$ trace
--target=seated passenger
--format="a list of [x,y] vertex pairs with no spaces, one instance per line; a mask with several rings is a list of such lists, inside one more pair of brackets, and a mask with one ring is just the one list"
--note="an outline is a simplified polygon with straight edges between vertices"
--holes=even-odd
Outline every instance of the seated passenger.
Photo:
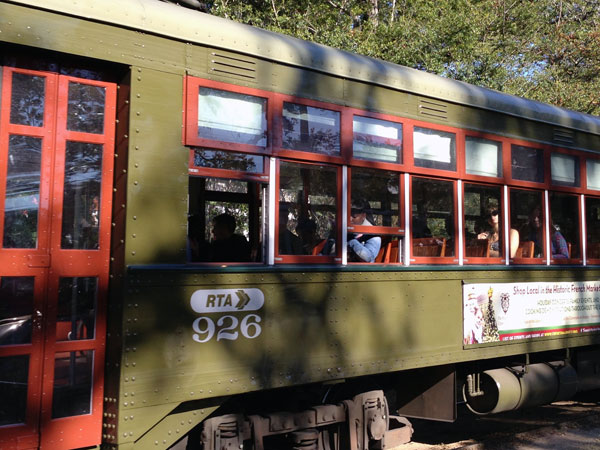
[[544,246],[543,229],[541,216],[541,212],[539,208],[534,208],[529,217],[529,219],[521,235],[528,237],[525,240],[534,242],[534,257],[539,258],[543,257],[544,253],[543,244]]
[[[348,237],[348,261],[357,262],[374,262],[379,252],[381,245],[381,237],[363,234],[350,234]],[[369,220],[367,215],[369,208],[368,202],[357,202],[356,206],[352,206],[350,222],[353,225],[370,226],[374,225]]]
[[210,260],[214,262],[247,262],[251,260],[251,248],[246,238],[242,235],[238,234],[234,234],[236,227],[236,222],[234,217],[228,214],[220,214],[212,219],[213,229],[212,231],[214,239],[211,244],[210,249]]
[[489,257],[500,257],[501,255],[500,241],[499,224],[499,210],[495,208],[488,210],[487,219],[487,229],[478,235],[478,239],[487,239],[489,248]]
[[302,243],[303,252],[302,253],[306,255],[310,255],[313,253],[313,249],[323,240],[317,235],[317,225],[315,221],[311,219],[305,218],[301,218],[298,222],[296,228],[296,232],[300,238]]
[[300,255],[304,253],[302,240],[288,228],[289,216],[289,212],[287,208],[282,206],[279,213],[279,254],[292,255]]
[[552,223],[551,246],[551,250],[552,258],[557,259],[565,259],[569,258],[569,252],[567,243],[560,231],[560,227],[556,224]]

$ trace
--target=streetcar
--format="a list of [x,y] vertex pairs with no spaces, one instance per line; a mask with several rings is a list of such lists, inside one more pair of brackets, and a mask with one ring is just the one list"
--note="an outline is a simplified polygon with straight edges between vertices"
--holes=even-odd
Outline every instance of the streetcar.
[[488,414],[556,401],[600,386],[600,119],[235,23],[172,4],[151,0],[60,1],[12,0],[0,4],[0,449],[167,449],[178,445],[207,450],[224,448],[346,450],[393,448],[411,439],[410,417],[454,422],[461,401],[475,414]]

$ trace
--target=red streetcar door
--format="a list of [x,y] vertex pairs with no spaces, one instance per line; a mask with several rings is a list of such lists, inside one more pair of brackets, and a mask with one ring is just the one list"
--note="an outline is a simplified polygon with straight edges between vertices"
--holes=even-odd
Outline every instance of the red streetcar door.
[[88,80],[50,73],[3,67],[1,71],[0,158],[0,448],[37,448],[66,449],[98,445],[101,438],[104,350],[110,239],[110,219],[113,171],[116,88],[115,84]]

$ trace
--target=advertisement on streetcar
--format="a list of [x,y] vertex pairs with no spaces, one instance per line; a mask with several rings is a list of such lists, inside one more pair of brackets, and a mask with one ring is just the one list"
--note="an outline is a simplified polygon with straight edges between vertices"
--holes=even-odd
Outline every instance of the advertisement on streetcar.
[[600,331],[600,281],[588,281],[584,282],[540,282],[463,284],[463,343],[466,345],[566,335]]

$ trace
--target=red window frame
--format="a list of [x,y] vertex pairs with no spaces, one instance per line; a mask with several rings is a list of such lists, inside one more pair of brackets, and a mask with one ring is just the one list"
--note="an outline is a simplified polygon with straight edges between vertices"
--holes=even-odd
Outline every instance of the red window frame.
[[[463,263],[467,265],[482,264],[496,264],[494,265],[504,264],[506,260],[506,248],[505,211],[505,205],[504,190],[502,185],[491,183],[474,182],[469,180],[465,180],[461,183],[462,213],[461,219],[462,221],[462,237]],[[500,227],[499,239],[502,244],[500,248],[500,257],[475,257],[466,255],[467,244],[466,239],[466,227],[464,199],[465,199],[465,185],[468,184],[473,185],[493,187],[497,187],[500,192],[500,203],[498,207],[499,215],[499,229]]]
[[[361,168],[397,172],[400,178],[399,210],[401,227],[369,227],[369,233],[403,236],[405,219],[405,189],[401,174],[406,173],[410,181],[413,176],[446,180],[454,183],[455,240],[455,257],[431,258],[413,257],[411,248],[411,264],[454,264],[458,262],[458,220],[464,221],[464,217],[458,217],[458,190],[457,180],[527,190],[534,190],[543,194],[544,248],[548,249],[546,223],[545,191],[600,196],[600,191],[587,188],[587,160],[600,161],[600,157],[587,152],[532,142],[522,138],[509,138],[485,132],[465,129],[422,121],[384,113],[368,111],[327,102],[194,77],[187,76],[184,83],[184,95],[185,99],[183,141],[185,146],[248,153],[265,156],[271,155],[284,160],[301,162],[305,164],[332,164],[338,171],[338,195],[340,200],[342,190],[341,169],[344,164],[348,167],[348,211],[351,203],[351,168]],[[198,91],[199,87],[204,87],[259,97],[266,99],[267,131],[267,143],[266,147],[205,139],[197,137]],[[330,155],[302,150],[283,148],[283,109],[284,101],[338,112],[340,121],[340,155]],[[402,125],[402,161],[395,163],[353,158],[353,121],[355,116],[372,118]],[[415,165],[413,138],[415,127],[455,134],[456,170],[448,170],[419,167]],[[502,175],[498,177],[466,174],[466,137],[482,138],[500,143],[501,153]],[[543,154],[544,182],[535,182],[513,179],[511,157],[513,145],[541,150]],[[276,183],[277,196],[279,191],[279,164],[276,169],[277,180],[269,180],[269,160],[265,157],[264,171],[260,174],[221,169],[210,169],[193,165],[193,147],[190,151],[189,176],[204,176]],[[578,157],[580,183],[579,187],[557,185],[552,183],[551,168],[551,157],[554,153]],[[316,258],[315,262],[324,262],[323,257],[313,257],[304,255],[280,255],[275,248],[276,262],[295,262],[299,257],[304,263]],[[506,256],[499,258],[463,258],[464,263],[502,264]],[[545,258],[510,259],[511,264],[541,264],[546,262]],[[581,246],[583,247],[583,223],[581,219],[581,205],[579,205]],[[510,226],[510,198],[501,200],[507,203],[509,230]],[[344,231],[338,222],[338,239]],[[352,226],[349,230],[368,231]],[[339,254],[332,260],[339,261]],[[412,191],[409,200],[412,206]],[[463,252],[466,244],[463,238]],[[280,208],[277,198],[276,207]],[[413,245],[406,239],[407,245]],[[506,251],[503,245],[502,254]]]
[[[270,154],[272,146],[273,114],[273,102],[274,94],[266,91],[220,82],[190,76],[184,78],[184,94],[185,98],[183,116],[184,123],[183,136],[183,144],[187,146],[214,148],[239,152],[262,154]],[[213,140],[199,137],[197,134],[198,114],[198,93],[200,87],[203,87],[262,98],[266,100],[267,134],[267,143],[265,147],[247,144],[235,143]]]
[[459,261],[458,250],[458,220],[457,195],[458,193],[457,180],[448,178],[439,178],[414,174],[410,174],[409,183],[411,187],[410,192],[410,197],[409,201],[411,206],[413,203],[413,194],[412,183],[414,178],[419,178],[431,180],[448,182],[452,183],[453,189],[454,235],[454,240],[453,245],[454,255],[441,257],[427,257],[415,256],[413,253],[413,231],[414,229],[412,217],[412,211],[410,218],[410,236],[406,245],[410,245],[410,264],[434,264],[438,265],[443,264],[457,265]]
[[[364,167],[348,167],[348,176],[347,220],[347,224],[346,233],[360,233],[383,236],[396,237],[400,240],[405,236],[405,231],[404,226],[405,222],[404,199],[405,194],[404,179],[404,173],[387,170],[375,169],[371,167]],[[398,219],[399,227],[377,226],[373,226],[351,225],[350,219],[351,217],[352,193],[352,169],[360,169],[379,170],[382,172],[393,172],[397,177],[399,186],[398,199]],[[348,262],[348,264],[366,264],[363,262]],[[399,261],[387,264],[403,264]],[[379,263],[366,263],[369,264],[381,264]]]
[[[345,112],[342,118],[343,125],[341,130],[349,130],[351,137],[349,140],[349,149],[346,149],[345,155],[347,155],[347,164],[356,167],[360,167],[385,170],[388,171],[395,171],[406,172],[407,168],[407,124],[409,120],[395,116],[365,111],[353,108],[344,109]],[[353,123],[355,115],[356,116],[380,120],[394,123],[402,126],[401,150],[402,156],[402,161],[394,163],[358,158],[354,158],[353,151],[354,134]]]
[[[348,144],[347,121],[343,121],[346,115],[344,106],[304,98],[282,94],[274,94],[273,117],[273,155],[283,158],[294,159],[332,164],[344,164],[348,159]],[[285,102],[298,104],[338,112],[340,119],[340,152],[339,156],[328,155],[320,153],[294,149],[288,149],[283,147],[283,106]]]
[[[512,226],[511,205],[511,190],[516,190],[534,192],[541,194],[542,202],[540,209],[541,217],[540,217],[542,229],[543,242],[544,256],[540,258],[511,258],[510,261],[511,265],[545,265],[547,260],[547,253],[549,246],[547,242],[546,213],[546,200],[545,191],[541,189],[524,188],[520,186],[509,186],[508,193],[508,221],[509,231]],[[519,239],[520,243],[525,241],[521,238],[523,238],[520,234]]]
[[[195,165],[194,152],[200,149],[194,148],[189,149],[189,155],[188,174],[191,176],[205,177],[222,178],[251,181],[265,183],[269,183],[269,174],[270,160],[267,156],[256,155],[263,158],[263,172],[249,172],[226,169],[209,168]],[[218,150],[216,149],[205,149],[208,150]]]
[[[580,257],[574,258],[553,258],[551,250],[552,228],[552,206],[550,196],[549,192],[548,206],[550,226],[550,231],[548,247],[551,265],[582,264],[583,262],[583,239],[587,238],[583,234],[582,213],[580,193],[558,192],[558,193],[570,195],[576,198],[577,208],[579,221],[578,219],[579,247],[579,251]],[[573,254],[573,243],[571,243],[572,247],[571,250],[571,254]],[[564,236],[566,241],[566,237]]]
[[[342,211],[342,193],[343,189],[342,182],[342,167],[325,163],[309,161],[297,161],[286,159],[278,159],[276,163],[275,198],[275,211],[272,212],[275,218],[275,233],[274,240],[275,246],[274,250],[275,260],[275,264],[312,263],[342,263],[341,253],[342,223],[341,225]],[[321,255],[288,255],[279,253],[279,225],[280,203],[279,195],[280,189],[280,166],[281,162],[317,166],[325,165],[336,170],[337,181],[336,186],[337,204],[336,213],[337,218],[336,225],[336,254],[329,256]]]

